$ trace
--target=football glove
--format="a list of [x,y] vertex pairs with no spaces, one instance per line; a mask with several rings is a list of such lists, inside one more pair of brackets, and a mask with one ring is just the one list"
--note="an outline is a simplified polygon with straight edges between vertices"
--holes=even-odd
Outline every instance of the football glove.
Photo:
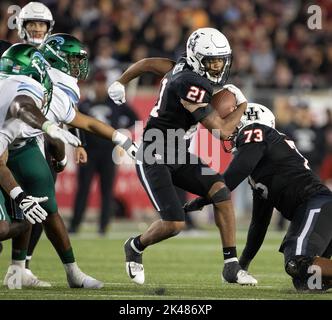
[[108,94],[111,99],[118,105],[124,104],[126,102],[125,93],[125,87],[119,81],[115,81],[109,86],[108,90]]
[[52,138],[61,140],[63,143],[72,145],[72,146],[76,147],[80,145],[81,145],[81,141],[75,136],[68,131],[63,129],[59,127],[54,123],[50,121],[45,121],[42,126],[42,130]]
[[116,130],[113,135],[112,140],[114,143],[122,147],[132,159],[135,159],[136,158],[136,154],[138,150],[138,147],[135,142],[134,142],[129,138],[125,135]]
[[237,106],[243,103],[247,102],[247,100],[246,98],[240,89],[235,86],[236,85],[230,84],[226,84],[228,85],[224,85],[223,88],[226,89],[235,95],[236,103]]
[[44,220],[45,220],[48,214],[39,204],[48,200],[48,197],[35,197],[27,195],[26,194],[25,192],[20,192],[14,200],[22,211],[25,217],[31,224],[35,224],[36,222],[40,223]]

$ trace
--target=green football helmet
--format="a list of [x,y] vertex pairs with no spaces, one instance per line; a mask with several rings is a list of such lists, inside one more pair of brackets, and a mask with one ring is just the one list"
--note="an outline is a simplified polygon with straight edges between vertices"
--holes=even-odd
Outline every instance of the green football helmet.
[[44,44],[39,48],[45,58],[50,64],[52,67],[57,69],[67,74],[80,80],[84,80],[87,78],[89,70],[88,54],[83,45],[78,39],[71,35],[63,33],[57,33],[59,34],[54,34],[47,38]]
[[50,102],[52,98],[53,86],[52,82],[47,72],[47,68],[49,67],[49,63],[44,59],[40,51],[33,46],[29,44],[14,44],[5,51],[2,55],[0,59],[0,73],[7,75],[24,75],[30,77],[34,79],[41,84],[44,88],[44,101],[43,110],[44,114],[48,111]]

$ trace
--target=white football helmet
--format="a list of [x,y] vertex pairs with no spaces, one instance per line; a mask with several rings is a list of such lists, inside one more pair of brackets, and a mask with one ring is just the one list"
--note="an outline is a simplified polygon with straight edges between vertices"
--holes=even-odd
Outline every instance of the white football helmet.
[[[232,52],[227,38],[219,31],[213,28],[200,28],[193,32],[188,38],[186,48],[186,59],[188,64],[192,67],[194,72],[198,73],[199,75],[207,77],[212,83],[222,85],[226,82],[229,75],[232,59]],[[224,64],[220,71],[209,70],[209,58],[221,58]]]
[[[37,2],[30,2],[22,8],[17,18],[18,32],[19,37],[24,41],[30,44],[37,46],[44,42],[51,32],[55,23],[51,12],[43,3]],[[26,31],[25,24],[29,21],[43,21],[47,23],[48,28],[46,33],[43,39],[34,38]]]
[[245,127],[253,123],[259,123],[270,127],[275,128],[275,117],[271,111],[271,110],[264,106],[260,104],[254,103],[248,103],[247,106],[246,111],[245,111],[243,116],[241,117],[239,125],[237,127],[239,131],[239,132]]
[[275,117],[271,111],[271,110],[264,106],[260,104],[254,103],[248,103],[246,110],[241,118],[239,123],[235,131],[226,141],[230,141],[230,147],[227,147],[222,140],[222,144],[224,151],[229,152],[233,152],[236,150],[235,146],[237,137],[242,130],[249,125],[255,123],[259,123],[270,127],[275,129]]

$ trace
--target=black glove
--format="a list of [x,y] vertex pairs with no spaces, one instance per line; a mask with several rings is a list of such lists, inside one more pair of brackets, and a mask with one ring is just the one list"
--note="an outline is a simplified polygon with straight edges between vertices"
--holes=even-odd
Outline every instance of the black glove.
[[212,203],[211,200],[205,199],[207,198],[199,197],[185,203],[183,207],[184,211],[187,212],[200,210],[206,205]]

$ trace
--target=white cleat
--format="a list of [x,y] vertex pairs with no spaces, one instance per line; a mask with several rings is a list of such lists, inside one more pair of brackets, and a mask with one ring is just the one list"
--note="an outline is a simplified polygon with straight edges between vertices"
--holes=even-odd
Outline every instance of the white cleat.
[[23,287],[51,287],[51,284],[48,282],[42,281],[37,278],[29,269],[22,268],[16,265],[10,265],[8,269],[4,279],[3,284],[4,285],[11,289],[20,289]]
[[145,279],[144,268],[142,262],[142,252],[140,252],[140,253],[133,249],[131,243],[134,238],[132,237],[125,242],[124,247],[125,255],[126,259],[125,266],[127,275],[130,277],[132,281],[136,283],[141,285],[144,284]]
[[133,261],[129,261],[131,262],[126,262],[126,270],[127,274],[131,279],[134,282],[141,285],[144,284],[145,278],[144,269],[143,264],[137,263]]
[[76,288],[95,289],[100,289],[104,287],[104,283],[89,276],[84,273],[78,268],[74,271],[71,271],[67,273],[67,278],[68,284],[70,288]]
[[24,269],[23,276],[23,280],[22,285],[25,287],[50,287],[52,286],[51,283],[38,279],[38,277],[34,275],[30,269]]
[[236,282],[230,282],[228,281],[222,276],[223,281],[227,283],[237,283],[241,285],[254,286],[255,286],[259,283],[258,282],[252,275],[247,272],[249,271],[244,270],[240,269],[242,270],[239,270],[236,277],[237,277]]
[[256,286],[258,282],[252,275],[247,272],[249,271],[243,270],[239,270],[237,274],[237,283],[241,285],[243,285]]

